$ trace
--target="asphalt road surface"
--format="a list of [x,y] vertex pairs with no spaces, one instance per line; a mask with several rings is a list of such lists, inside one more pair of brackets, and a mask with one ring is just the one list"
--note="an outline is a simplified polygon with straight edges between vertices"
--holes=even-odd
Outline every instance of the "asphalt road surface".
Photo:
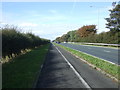
[[118,56],[119,53],[117,52],[120,52],[118,49],[107,48],[103,47],[90,46],[84,45],[80,45],[65,43],[60,43],[61,45],[69,47],[73,49],[81,51],[86,53],[97,57],[111,62],[116,64],[120,64],[120,62],[118,62],[118,58],[119,54]]
[[97,88],[118,88],[118,84],[110,78],[106,77],[105,75],[94,69],[89,66],[81,61],[81,60],[75,57],[66,51],[59,47],[55,46],[51,44],[50,48],[44,63],[38,81],[36,85],[36,88],[90,88],[88,89]]

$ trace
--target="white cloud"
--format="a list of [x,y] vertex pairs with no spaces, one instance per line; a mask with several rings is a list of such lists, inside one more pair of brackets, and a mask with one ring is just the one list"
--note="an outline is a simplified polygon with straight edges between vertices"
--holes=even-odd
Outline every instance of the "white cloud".
[[49,10],[49,12],[53,14],[57,14],[57,11],[55,10]]
[[8,23],[0,22],[1,25],[6,25]]
[[106,12],[110,12],[108,11],[114,7],[112,6],[101,7],[97,6],[91,6],[91,10],[92,10],[93,8],[97,10],[91,11],[91,14],[92,13],[96,14],[94,13],[99,14],[97,13],[101,14]]
[[46,16],[42,17],[42,21],[48,21],[46,22],[54,21],[55,23],[62,20],[67,20],[68,18],[66,16],[62,15],[55,15],[53,16]]
[[76,5],[76,1],[78,0],[74,0],[72,8],[70,12],[71,16],[72,15]]
[[22,23],[18,26],[27,27],[35,27],[39,25],[37,24],[32,23],[28,22],[25,22],[27,23]]
[[80,25],[74,24],[39,24],[38,26],[34,27],[21,27],[24,32],[31,32],[35,34],[36,35],[40,36],[41,38],[45,38],[53,40],[57,37],[59,36],[63,36],[62,35],[67,33],[68,31],[77,29],[81,26]]
[[32,32],[36,34],[37,35],[38,35],[43,38],[48,38],[52,40],[53,40],[57,37],[67,33],[68,31],[77,29],[81,26],[80,25],[72,24],[44,24],[40,25],[38,26],[40,27],[34,28]]
[[[23,12],[25,13],[20,14],[13,12],[9,13],[11,12],[5,12],[3,16],[3,18],[4,22],[8,22],[6,23],[17,25],[18,27],[22,27],[26,32],[31,30],[31,31],[37,35],[38,35],[43,38],[48,38],[53,40],[54,39],[57,37],[62,35],[68,32],[68,31],[77,29],[83,26],[83,25],[96,24],[98,25],[98,19],[96,19],[98,14],[98,10],[97,10],[93,12],[91,12],[91,14],[93,13],[94,17],[89,18],[86,14],[86,16],[82,16],[82,14],[78,18],[77,14],[76,16],[68,15],[70,14],[66,15],[66,13],[62,13],[57,10],[57,8],[53,9],[50,9],[50,8],[44,12],[48,14],[45,14],[39,11],[31,10],[32,9],[25,11]],[[101,13],[103,13],[107,11],[108,7],[104,9],[102,8],[101,8],[99,24],[100,24],[100,28],[101,27],[99,32],[100,32],[105,29],[100,23],[101,23],[101,17],[103,17]],[[74,2],[72,8],[73,9],[69,12],[72,14],[75,8],[76,2]],[[103,22],[105,21],[102,21],[103,25],[104,24]],[[72,0],[75,1],[77,0]],[[22,18],[17,18],[20,17]]]
[[3,27],[8,24],[4,22],[2,22],[0,20],[0,27]]

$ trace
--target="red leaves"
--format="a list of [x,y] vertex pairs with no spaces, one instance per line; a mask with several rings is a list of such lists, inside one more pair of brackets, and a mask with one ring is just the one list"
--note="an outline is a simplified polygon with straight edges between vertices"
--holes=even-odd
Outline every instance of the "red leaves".
[[78,34],[82,37],[86,37],[90,34],[92,33],[96,33],[96,25],[87,25],[85,26],[84,26],[79,29],[78,30]]

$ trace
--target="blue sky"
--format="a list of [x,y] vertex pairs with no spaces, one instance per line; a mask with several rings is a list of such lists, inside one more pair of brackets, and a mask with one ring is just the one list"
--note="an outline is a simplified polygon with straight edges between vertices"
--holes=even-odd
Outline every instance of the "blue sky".
[[[112,2],[3,2],[2,5],[2,25],[6,24],[13,25],[17,26],[23,29],[24,32],[31,31],[35,34],[40,36],[40,37],[49,39],[53,40],[57,37],[62,35],[72,30],[76,30],[84,25],[90,25],[92,24],[97,25],[98,31],[98,33],[105,31],[107,31],[109,30],[105,28],[105,23],[107,23],[105,19],[103,19],[109,17],[110,12],[108,11],[111,7],[112,9]],[[90,7],[91,6],[93,7]]]

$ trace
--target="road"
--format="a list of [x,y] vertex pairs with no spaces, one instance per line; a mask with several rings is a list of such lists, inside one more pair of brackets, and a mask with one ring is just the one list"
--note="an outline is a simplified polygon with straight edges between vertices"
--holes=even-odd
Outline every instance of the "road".
[[38,81],[36,85],[36,88],[90,88],[88,89],[95,88],[118,88],[118,84],[110,78],[107,77],[103,74],[96,70],[92,68],[88,65],[84,63],[79,59],[75,57],[63,49],[57,46],[55,46],[51,44],[49,51],[47,55],[41,71],[41,73],[39,77]]
[[118,55],[119,57],[118,53],[119,54],[118,52],[120,52],[118,49],[107,48],[103,47],[90,46],[84,45],[80,45],[65,43],[60,43],[61,45],[69,47],[73,49],[81,51],[96,57],[103,59],[116,64],[120,64],[118,61]]

